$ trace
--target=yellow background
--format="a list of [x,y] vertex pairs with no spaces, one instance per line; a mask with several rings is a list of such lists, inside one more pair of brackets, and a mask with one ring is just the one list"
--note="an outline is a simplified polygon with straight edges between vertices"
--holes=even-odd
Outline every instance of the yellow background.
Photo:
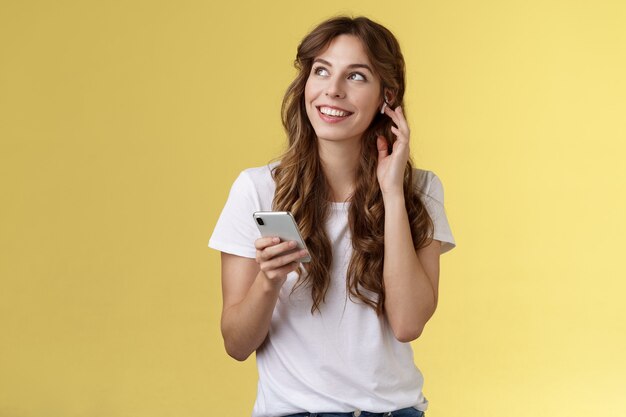
[[369,16],[389,27],[401,41],[408,68],[407,112],[412,130],[412,152],[418,166],[436,172],[444,183],[447,213],[459,247],[442,257],[440,306],[423,335],[414,344],[416,362],[425,375],[425,393],[430,402],[429,417],[626,416],[626,270],[624,263],[626,224],[626,4],[622,1],[404,1],[296,2],[122,1],[91,2],[73,1],[1,1],[0,6],[0,255],[0,417],[73,416],[131,417],[249,415],[257,389],[254,359],[240,364],[225,355],[219,332],[220,307],[219,254],[205,247],[235,176],[246,167],[263,165],[282,150],[284,137],[278,114],[283,93],[294,74],[292,63],[299,40],[318,22],[340,12]]

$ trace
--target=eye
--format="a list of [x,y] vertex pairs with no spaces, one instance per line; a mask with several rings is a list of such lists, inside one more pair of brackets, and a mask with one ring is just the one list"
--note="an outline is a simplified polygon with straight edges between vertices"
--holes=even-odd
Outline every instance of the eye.
[[367,81],[366,77],[361,73],[356,72],[351,74],[350,75],[348,78],[356,81]]
[[329,75],[329,72],[323,67],[317,67],[313,69],[314,74],[322,76],[324,76],[324,77]]

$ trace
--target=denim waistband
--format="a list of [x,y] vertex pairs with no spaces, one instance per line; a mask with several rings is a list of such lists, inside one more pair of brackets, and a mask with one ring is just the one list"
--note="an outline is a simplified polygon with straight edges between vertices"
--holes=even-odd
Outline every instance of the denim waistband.
[[377,413],[357,410],[353,412],[326,412],[316,413],[306,412],[287,415],[281,417],[423,417],[425,413],[412,407],[406,408],[389,412],[381,412]]

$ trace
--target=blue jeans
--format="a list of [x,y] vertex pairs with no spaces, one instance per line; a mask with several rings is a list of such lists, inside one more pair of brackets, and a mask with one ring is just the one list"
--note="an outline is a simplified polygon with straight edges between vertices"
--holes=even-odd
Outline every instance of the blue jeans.
[[288,415],[282,417],[424,417],[424,412],[411,407],[389,412],[379,413],[375,413],[364,411],[359,411],[343,413],[323,412],[325,413],[309,413],[307,412]]

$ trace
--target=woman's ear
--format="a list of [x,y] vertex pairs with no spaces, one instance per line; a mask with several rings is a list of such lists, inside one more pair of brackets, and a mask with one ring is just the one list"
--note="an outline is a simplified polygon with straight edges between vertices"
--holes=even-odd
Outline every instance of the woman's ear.
[[388,88],[384,88],[383,91],[383,103],[381,104],[381,108],[380,113],[383,114],[385,113],[385,108],[388,107],[391,109],[395,101],[395,92],[392,90]]
[[384,88],[384,93],[383,91],[384,97],[384,101],[390,106],[392,106],[394,104],[396,96],[394,91],[388,88]]

